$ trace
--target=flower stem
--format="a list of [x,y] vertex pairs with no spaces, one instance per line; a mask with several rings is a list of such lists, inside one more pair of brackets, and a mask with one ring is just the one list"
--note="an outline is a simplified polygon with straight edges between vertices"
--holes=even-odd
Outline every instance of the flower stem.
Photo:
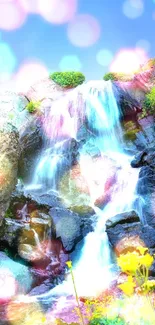
[[80,315],[82,325],[85,325],[84,318],[83,319],[83,314],[82,314],[79,302],[79,300],[76,287],[75,282],[75,281],[72,268],[70,268],[72,278],[75,294],[75,295],[78,307]]

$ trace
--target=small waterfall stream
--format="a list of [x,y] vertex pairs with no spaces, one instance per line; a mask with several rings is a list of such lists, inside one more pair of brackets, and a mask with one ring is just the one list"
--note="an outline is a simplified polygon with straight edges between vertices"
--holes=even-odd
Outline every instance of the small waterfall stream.
[[[91,139],[98,152],[101,159],[101,168],[95,168],[95,164],[89,146],[89,141],[84,144],[80,151],[79,163],[81,172],[88,186],[91,205],[97,216],[97,221],[93,231],[86,236],[84,245],[80,260],[74,267],[74,272],[77,286],[78,294],[88,296],[99,294],[103,289],[107,287],[114,276],[112,268],[110,252],[107,235],[105,231],[105,226],[106,220],[120,213],[131,210],[136,197],[136,187],[139,170],[131,168],[130,163],[132,157],[126,155],[123,150],[124,146],[120,121],[120,111],[114,95],[112,83],[103,81],[93,81],[79,87],[69,94],[67,98],[57,101],[51,109],[44,123],[45,136],[47,139],[45,149],[37,165],[31,188],[39,187],[42,190],[48,192],[52,190],[58,191],[57,185],[60,177],[61,171],[69,166],[63,153],[67,140],[72,138],[77,139],[78,129],[83,122],[85,121],[89,130],[94,134]],[[47,300],[54,295],[65,295],[74,294],[72,282],[70,276],[67,280],[47,293],[42,295],[38,298]],[[95,203],[100,193],[105,194],[107,179],[115,178],[112,184],[108,189],[110,198],[103,208],[99,208]],[[81,97],[79,98],[79,91],[86,105],[81,104]]]

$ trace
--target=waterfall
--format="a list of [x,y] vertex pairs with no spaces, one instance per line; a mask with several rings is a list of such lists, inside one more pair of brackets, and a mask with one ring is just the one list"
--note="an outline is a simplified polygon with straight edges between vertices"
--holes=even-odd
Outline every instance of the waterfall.
[[[74,265],[74,273],[78,294],[88,296],[99,294],[103,289],[107,288],[114,276],[111,259],[107,235],[105,231],[105,221],[119,213],[132,210],[136,195],[135,191],[138,177],[139,170],[131,168],[130,163],[132,158],[124,153],[123,146],[124,146],[120,121],[120,111],[115,98],[111,81],[93,81],[78,87],[69,94],[67,98],[57,101],[50,111],[48,118],[45,122],[44,129],[45,133],[48,138],[45,149],[36,168],[34,179],[34,185],[38,184],[48,191],[51,189],[58,191],[57,184],[59,175],[66,162],[64,154],[64,147],[67,140],[71,138],[77,139],[78,130],[85,120],[88,129],[92,135],[89,140],[84,143],[80,150],[79,163],[81,172],[88,186],[91,204],[97,216],[97,221],[93,231],[86,236],[84,247],[77,265]],[[47,299],[53,295],[63,295],[74,294],[71,278],[70,275],[67,280],[47,293],[40,296],[40,298]],[[105,201],[103,208],[99,208],[96,203],[97,198],[101,193],[105,198],[108,190],[108,201]],[[98,152],[98,165],[96,165],[90,146],[90,141]],[[79,92],[82,96],[84,103],[79,100]]]

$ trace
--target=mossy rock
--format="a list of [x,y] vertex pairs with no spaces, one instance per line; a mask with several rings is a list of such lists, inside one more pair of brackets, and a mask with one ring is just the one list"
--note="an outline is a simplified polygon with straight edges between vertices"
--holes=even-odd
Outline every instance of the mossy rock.
[[71,71],[67,71],[65,72],[55,72],[51,74],[50,75],[50,79],[51,79],[56,83],[62,87],[65,88],[72,88],[77,87],[77,86],[82,84],[85,80],[85,76],[80,72]]
[[123,129],[124,129],[124,133],[123,137],[125,141],[135,141],[137,136],[137,133],[141,131],[141,129],[137,127],[135,123],[133,121],[130,121],[122,123]]
[[137,129],[133,129],[135,130],[130,130],[126,131],[123,137],[124,137],[124,140],[129,141],[135,141],[137,136],[137,133],[141,130]]
[[133,78],[131,77],[133,76],[121,73],[109,72],[110,73],[106,73],[103,78],[105,81],[111,80],[114,81],[129,81]]

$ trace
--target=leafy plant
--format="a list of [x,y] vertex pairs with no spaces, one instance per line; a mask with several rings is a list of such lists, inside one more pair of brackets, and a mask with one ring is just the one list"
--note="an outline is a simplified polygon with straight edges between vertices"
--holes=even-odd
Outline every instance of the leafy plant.
[[27,109],[29,113],[33,113],[36,112],[37,108],[38,110],[41,104],[39,101],[31,101],[27,104],[26,109]]
[[92,320],[89,324],[90,325],[124,325],[126,324],[123,319],[122,319],[119,317],[113,319],[103,318],[97,318]]
[[85,77],[81,72],[71,71],[67,71],[65,72],[55,72],[51,74],[50,75],[50,79],[51,79],[59,85],[65,88],[71,88],[76,87],[81,84],[85,81]]
[[131,80],[132,77],[129,75],[125,75],[127,74],[122,73],[108,72],[110,73],[106,73],[103,78],[106,82],[107,80],[120,81],[127,81]]
[[154,86],[148,94],[147,93],[143,102],[142,110],[142,114],[141,116],[142,118],[147,116],[148,115],[154,115],[155,113],[155,88]]
[[14,218],[14,215],[11,208],[9,207],[5,213],[5,218]]

